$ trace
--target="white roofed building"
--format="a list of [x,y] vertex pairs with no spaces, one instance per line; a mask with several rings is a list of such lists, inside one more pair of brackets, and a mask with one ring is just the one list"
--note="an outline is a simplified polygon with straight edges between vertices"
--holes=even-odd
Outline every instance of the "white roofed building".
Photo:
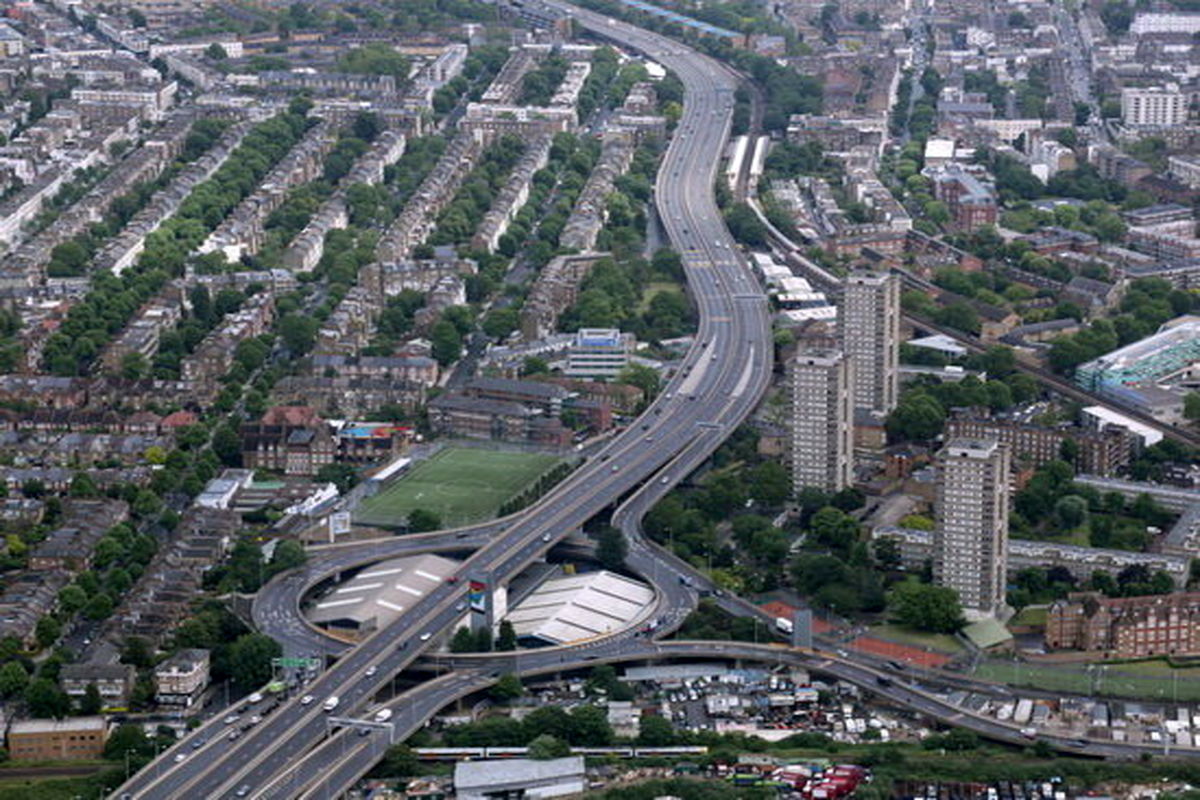
[[514,607],[506,618],[513,626],[519,640],[554,645],[585,639],[625,627],[636,621],[653,602],[654,592],[649,586],[609,571],[564,576],[548,580]]
[[417,556],[387,560],[367,567],[349,580],[335,586],[331,591],[314,601],[306,613],[311,622],[331,632],[344,634],[348,639],[364,638],[371,633],[388,625],[454,574],[461,562],[430,554]]

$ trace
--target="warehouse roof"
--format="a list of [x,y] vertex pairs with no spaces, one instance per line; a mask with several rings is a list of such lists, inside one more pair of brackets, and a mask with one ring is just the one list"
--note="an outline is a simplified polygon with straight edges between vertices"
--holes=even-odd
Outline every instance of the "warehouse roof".
[[632,622],[653,602],[654,592],[644,584],[608,571],[565,576],[547,581],[516,606],[506,617],[513,625],[518,637],[539,639],[554,645],[591,637],[624,627]]
[[544,760],[523,759],[458,762],[455,767],[454,786],[459,793],[483,789],[494,790],[513,785],[526,785],[538,786],[565,779],[581,779],[585,772],[583,756],[569,756],[560,758]]
[[435,555],[424,555],[387,560],[370,566],[317,601],[308,614],[310,620],[318,625],[325,624],[363,629],[377,629],[385,627],[400,616],[406,610],[442,583],[459,568],[460,562]]

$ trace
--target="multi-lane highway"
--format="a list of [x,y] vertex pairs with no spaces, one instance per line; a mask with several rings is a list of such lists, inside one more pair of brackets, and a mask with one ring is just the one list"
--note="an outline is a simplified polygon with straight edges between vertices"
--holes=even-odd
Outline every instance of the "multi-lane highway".
[[[648,53],[679,75],[685,86],[685,110],[660,170],[655,199],[666,230],[681,254],[700,319],[698,336],[680,374],[634,426],[556,488],[553,493],[501,531],[496,531],[464,564],[461,576],[482,576],[492,583],[510,578],[583,523],[649,479],[668,487],[709,454],[756,405],[769,379],[772,354],[767,304],[726,230],[712,195],[712,181],[731,126],[736,77],[719,63],[660,36],[588,12],[572,9],[579,22],[597,33]],[[118,790],[118,795],[143,798],[226,797],[243,790],[252,797],[287,773],[327,734],[321,703],[330,696],[340,697],[339,714],[357,712],[397,674],[458,624],[466,580],[444,584],[414,604],[401,619],[345,654],[331,669],[306,688],[316,700],[305,705],[293,699],[235,741],[219,730],[183,743]],[[678,467],[658,474],[682,454]]]
[[[264,798],[329,798],[348,788],[378,761],[392,741],[401,741],[415,731],[440,708],[489,687],[503,673],[518,673],[529,676],[589,668],[599,663],[718,657],[800,666],[813,672],[849,682],[936,721],[974,731],[991,739],[1024,746],[1033,739],[1019,724],[997,720],[949,703],[943,693],[932,690],[878,666],[873,666],[826,652],[740,642],[657,642],[636,637],[608,641],[580,648],[446,658],[444,664],[451,671],[371,710],[372,714],[384,708],[391,710],[393,730],[358,731],[341,729],[299,762],[261,788],[256,796]],[[1061,751],[1096,757],[1134,758],[1143,753],[1162,753],[1161,746],[1114,743],[1041,733],[1037,737]],[[1195,748],[1177,748],[1175,754],[1193,757],[1200,754]]]

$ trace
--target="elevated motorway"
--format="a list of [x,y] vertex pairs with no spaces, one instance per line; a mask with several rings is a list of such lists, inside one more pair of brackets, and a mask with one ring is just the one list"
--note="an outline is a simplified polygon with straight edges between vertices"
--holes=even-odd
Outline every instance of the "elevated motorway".
[[[635,425],[504,530],[494,531],[462,567],[462,578],[482,578],[489,584],[504,581],[541,556],[561,538],[650,478],[673,483],[685,474],[681,469],[659,477],[659,470],[686,450],[688,459],[706,457],[755,406],[769,381],[772,353],[767,304],[730,238],[712,196],[712,181],[731,126],[736,78],[718,63],[670,40],[586,11],[571,9],[582,26],[649,54],[677,73],[685,86],[685,110],[662,165],[656,188],[656,201],[664,226],[680,253],[700,318],[697,342],[685,359],[684,376],[675,380]],[[304,758],[327,733],[320,702],[331,695],[340,697],[339,713],[354,714],[422,653],[457,624],[467,589],[464,580],[443,584],[418,601],[396,622],[352,649],[307,689],[318,701],[307,705],[291,700],[234,742],[214,733],[183,742],[117,790],[118,797],[143,798],[226,797],[246,786],[251,797]]]
[[[609,641],[571,651],[548,650],[479,656],[454,656],[443,661],[449,672],[369,711],[392,710],[391,729],[336,730],[322,745],[259,791],[257,798],[331,798],[346,790],[378,761],[393,741],[402,742],[442,708],[490,686],[501,674],[512,673],[527,677],[589,668],[597,664],[635,661],[650,662],[664,659],[717,658],[796,666],[856,685],[884,699],[946,725],[962,727],[992,740],[1026,747],[1032,740],[1018,725],[978,714],[949,703],[942,695],[912,680],[823,651],[725,641],[717,642],[695,641],[655,642],[636,638]],[[1088,757],[1134,759],[1144,753],[1163,754],[1163,746],[1120,743],[1041,733],[1038,738],[1061,752]],[[1200,757],[1200,748],[1172,747],[1169,753],[1186,758]]]

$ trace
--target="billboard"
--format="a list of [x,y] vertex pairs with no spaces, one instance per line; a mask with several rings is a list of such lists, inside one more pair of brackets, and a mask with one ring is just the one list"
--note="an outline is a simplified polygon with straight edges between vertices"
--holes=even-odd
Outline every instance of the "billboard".
[[471,610],[482,613],[486,611],[487,603],[487,586],[483,581],[471,580],[469,583],[469,590],[468,599]]
[[330,533],[331,537],[349,533],[351,529],[351,514],[348,512],[338,512],[330,515],[328,519]]

